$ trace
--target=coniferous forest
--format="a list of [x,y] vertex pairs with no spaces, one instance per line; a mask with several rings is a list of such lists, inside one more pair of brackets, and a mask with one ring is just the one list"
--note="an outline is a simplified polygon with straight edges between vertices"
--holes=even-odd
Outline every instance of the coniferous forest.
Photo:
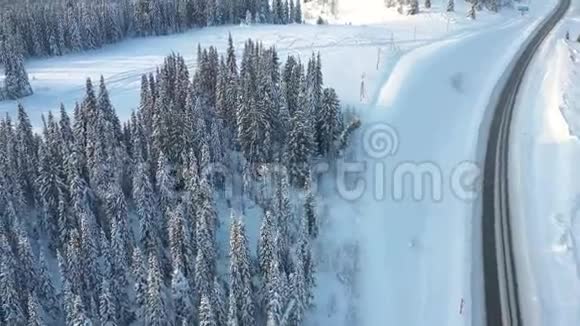
[[[114,43],[128,37],[137,36],[164,35],[181,32],[191,28],[228,24],[253,23],[262,23],[285,24],[302,22],[302,13],[300,1],[292,0],[276,0],[271,3],[267,0],[117,0],[92,1],[53,0],[32,2],[28,1],[17,1],[10,5],[4,5],[0,17],[0,44],[15,45],[17,52],[25,57],[42,56],[56,56],[83,50],[99,48],[106,44]],[[0,57],[5,57],[6,49],[0,45]]]
[[285,24],[302,22],[302,14],[300,1],[290,0],[276,0],[271,3],[267,0],[120,0],[90,1],[54,0],[46,2],[42,1],[17,1],[9,5],[3,5],[0,14],[0,66],[4,66],[6,78],[4,84],[0,83],[0,101],[6,99],[18,99],[32,94],[23,62],[25,57],[59,56],[74,52],[99,48],[107,44],[115,43],[128,37],[172,34],[182,32],[191,28],[228,24],[244,24],[262,23]]
[[[247,40],[242,58],[236,58],[231,36],[227,52],[220,56],[215,48],[198,48],[197,69],[190,72],[180,54],[170,54],[156,72],[142,77],[140,103],[129,121],[121,123],[110,100],[105,81],[86,80],[86,93],[71,118],[64,107],[46,116],[40,135],[34,132],[24,107],[19,106],[17,116],[0,119],[0,325],[198,325],[209,326],[302,325],[305,317],[314,307],[313,295],[316,284],[316,261],[313,250],[319,226],[311,167],[315,161],[335,159],[359,120],[343,115],[337,95],[332,88],[324,88],[320,56],[313,54],[306,64],[291,55],[283,64],[275,49]],[[245,223],[250,219],[261,219],[259,230],[248,230]],[[248,232],[257,234],[257,248],[249,247]],[[261,213],[245,216],[250,203]],[[219,234],[229,234],[229,241],[220,241]]]

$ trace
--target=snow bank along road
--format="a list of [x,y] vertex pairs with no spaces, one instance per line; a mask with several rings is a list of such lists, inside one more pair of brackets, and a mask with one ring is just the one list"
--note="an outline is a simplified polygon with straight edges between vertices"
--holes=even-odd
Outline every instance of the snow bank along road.
[[508,326],[522,325],[522,317],[519,304],[517,275],[515,265],[514,248],[512,244],[512,231],[510,219],[508,164],[511,122],[518,92],[527,68],[539,46],[564,15],[570,6],[570,0],[561,0],[558,6],[539,28],[517,59],[511,72],[504,85],[498,100],[491,126],[485,162],[483,196],[483,245],[486,320],[488,326],[510,325]]
[[[580,32],[580,1],[572,0],[572,4],[566,15],[537,50],[519,89],[511,125],[509,163],[510,221],[515,232],[512,236],[518,279],[518,291],[523,323],[527,326],[557,326],[580,325],[580,200],[580,172],[576,163],[580,161],[580,72],[580,43],[575,41]],[[571,40],[565,40],[567,31],[571,36]]]

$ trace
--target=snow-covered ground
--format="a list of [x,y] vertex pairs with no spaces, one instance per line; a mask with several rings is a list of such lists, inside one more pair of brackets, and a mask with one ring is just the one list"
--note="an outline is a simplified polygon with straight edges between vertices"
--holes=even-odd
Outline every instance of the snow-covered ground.
[[[580,92],[578,88],[580,81],[580,43],[575,42],[580,32],[580,1],[573,1],[571,10],[537,53],[520,92],[512,129],[512,139],[510,159],[510,198],[514,201],[513,205],[517,247],[519,284],[526,325],[580,325],[580,216],[580,173],[577,166],[580,161]],[[570,42],[564,39],[568,30],[571,37]]]
[[[325,26],[307,25],[275,26],[226,26],[192,30],[182,34],[128,40],[96,50],[59,57],[28,60],[26,65],[35,94],[21,101],[28,111],[34,124],[40,125],[40,116],[58,108],[62,101],[69,110],[83,97],[84,80],[88,77],[98,80],[101,73],[105,78],[114,104],[122,120],[127,119],[138,103],[141,74],[154,71],[172,51],[182,53],[191,69],[195,65],[197,44],[216,46],[221,52],[226,50],[228,33],[232,34],[240,56],[245,41],[249,38],[262,41],[266,45],[276,45],[282,59],[291,54],[298,54],[305,62],[313,51],[320,51],[323,59],[323,71],[327,85],[335,88],[341,99],[351,104],[360,104],[360,85],[364,78],[366,94],[374,94],[384,81],[393,65],[403,54],[417,47],[458,34],[473,31],[504,21],[515,14],[510,11],[499,15],[483,13],[475,23],[465,17],[465,7],[462,3],[457,5],[457,14],[449,15],[441,12],[441,6],[435,4],[430,12],[414,17],[402,17],[392,10],[383,9],[377,13],[385,13],[381,24],[361,25],[329,25]],[[347,8],[339,15],[362,21],[373,11],[351,10]],[[0,113],[15,113],[16,101],[0,101]],[[351,0],[344,0],[339,3],[359,3]],[[371,4],[383,0],[366,0]]]
[[[459,33],[413,50],[402,56],[379,91],[370,96],[371,107],[363,115],[362,143],[355,143],[362,165],[356,166],[350,162],[349,167],[363,169],[357,176],[366,189],[354,200],[345,197],[354,193],[337,190],[336,198],[328,198],[326,205],[333,219],[343,223],[336,223],[331,230],[332,241],[340,243],[339,237],[358,245],[359,261],[355,264],[359,325],[481,325],[483,320],[480,233],[480,203],[477,189],[478,169],[481,165],[490,116],[489,103],[497,83],[525,41],[557,1],[547,1],[534,6],[529,16],[504,20],[476,31]],[[347,257],[344,265],[352,264]]]
[[[444,1],[433,1],[433,9],[413,17],[401,16],[382,7],[382,0],[339,0],[337,17],[325,16],[334,25],[252,26],[232,26],[208,28],[177,35],[129,40],[97,50],[63,57],[31,60],[26,64],[36,94],[21,101],[27,109],[34,124],[39,127],[40,115],[56,108],[63,101],[69,110],[83,97],[84,78],[105,75],[113,104],[124,121],[138,104],[140,75],[152,71],[172,51],[180,52],[192,68],[195,63],[196,44],[215,45],[222,52],[227,44],[227,34],[231,32],[240,54],[246,38],[258,39],[266,45],[276,44],[281,58],[289,54],[298,54],[305,60],[315,51],[321,51],[325,84],[334,88],[345,103],[359,106],[364,119],[361,138],[353,144],[354,159],[366,165],[366,171],[353,176],[367,183],[361,195],[348,199],[353,193],[335,186],[343,180],[327,180],[322,189],[320,207],[326,218],[317,249],[320,262],[318,268],[317,314],[308,317],[312,325],[478,325],[481,318],[481,279],[479,274],[479,243],[477,226],[479,201],[469,199],[473,173],[479,161],[480,126],[487,117],[486,108],[494,86],[520,46],[556,0],[535,1],[528,16],[520,17],[518,13],[508,10],[496,15],[481,11],[476,22],[465,18],[466,6],[463,1],[457,1],[455,14],[442,12]],[[417,168],[426,169],[426,175],[436,177],[433,194],[430,186],[410,188],[408,183],[405,193],[398,194],[406,167],[417,181]],[[0,112],[16,113],[16,102],[0,102]],[[309,3],[304,9],[314,20],[322,8]],[[388,138],[386,143],[369,143],[382,135]],[[350,308],[356,311],[348,323]],[[374,187],[383,185],[383,195]],[[361,168],[355,161],[347,166]],[[416,199],[412,197],[412,190],[418,191]]]

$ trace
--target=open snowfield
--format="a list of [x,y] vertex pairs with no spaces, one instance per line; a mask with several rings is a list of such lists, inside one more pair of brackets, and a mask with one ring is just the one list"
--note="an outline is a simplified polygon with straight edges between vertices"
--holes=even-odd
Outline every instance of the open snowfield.
[[[509,9],[495,15],[483,11],[475,22],[465,18],[466,7],[463,1],[457,1],[455,14],[442,13],[442,1],[436,0],[431,10],[414,17],[401,16],[382,7],[383,0],[345,1],[338,7],[338,17],[324,16],[335,25],[251,26],[231,26],[210,28],[169,36],[129,40],[97,50],[63,57],[31,60],[26,65],[36,94],[22,100],[34,124],[39,127],[41,115],[63,103],[70,110],[84,95],[84,78],[105,76],[113,105],[124,121],[138,104],[141,74],[153,71],[171,51],[183,54],[190,68],[194,67],[197,44],[217,46],[221,52],[226,49],[228,32],[232,34],[239,54],[247,37],[276,46],[282,59],[289,54],[299,54],[305,62],[314,50],[321,52],[326,86],[334,87],[344,103],[358,106],[363,117],[362,136],[351,146],[353,162],[344,165],[361,169],[355,176],[366,185],[360,194],[337,188],[334,180],[327,180],[322,191],[320,209],[326,216],[317,250],[320,259],[316,313],[308,317],[311,325],[359,325],[363,326],[396,325],[480,325],[482,320],[479,236],[479,200],[471,186],[477,182],[477,167],[482,160],[482,138],[487,130],[485,122],[489,117],[488,102],[496,84],[525,40],[553,6],[557,0],[535,1],[530,13],[523,17]],[[16,102],[0,102],[0,112],[16,115]],[[422,169],[427,177],[424,184],[411,185]],[[323,8],[306,8],[313,20]]]
[[[580,159],[580,93],[577,88],[580,81],[580,44],[575,41],[580,33],[580,2],[574,1],[566,19],[562,21],[537,54],[520,93],[514,122],[510,160],[510,183],[512,198],[517,200],[514,206],[515,223],[517,252],[522,253],[518,258],[518,275],[525,283],[519,284],[526,325],[580,325],[580,250],[578,246],[580,239],[580,189],[577,163]],[[565,35],[569,30],[572,41],[565,41]]]
[[[515,14],[508,12],[498,15],[482,14],[479,20],[475,23],[465,18],[465,7],[462,3],[457,5],[457,13],[449,16],[441,11],[441,7],[436,3],[429,13],[403,19],[393,10],[382,9],[379,13],[384,14],[383,23],[366,25],[348,25],[344,24],[323,26],[309,25],[274,26],[227,26],[192,30],[182,34],[128,40],[97,50],[59,57],[29,60],[26,65],[35,94],[20,101],[28,111],[34,125],[40,125],[40,116],[51,110],[56,110],[62,101],[70,111],[76,102],[82,100],[85,78],[90,77],[97,81],[101,74],[105,77],[112,101],[122,120],[126,120],[138,104],[141,74],[154,71],[163,61],[164,57],[172,52],[178,52],[185,57],[190,69],[195,66],[197,44],[216,46],[220,52],[226,50],[228,33],[232,34],[239,55],[242,51],[244,42],[249,38],[262,41],[266,45],[276,45],[282,60],[289,54],[298,54],[305,62],[314,51],[320,51],[323,59],[323,72],[328,86],[334,87],[343,101],[352,104],[360,104],[360,91],[363,74],[366,92],[370,97],[384,81],[393,65],[403,54],[417,47],[459,34],[478,31],[483,26],[491,26]],[[369,12],[378,13],[374,10],[364,11],[341,11],[339,15],[362,21]],[[13,114],[16,110],[16,101],[0,101],[0,113]],[[382,0],[367,0],[371,3],[382,3]],[[347,4],[359,2],[346,0]]]

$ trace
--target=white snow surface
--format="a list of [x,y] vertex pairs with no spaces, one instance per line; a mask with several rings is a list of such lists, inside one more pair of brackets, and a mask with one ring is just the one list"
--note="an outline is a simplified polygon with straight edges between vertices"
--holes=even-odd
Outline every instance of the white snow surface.
[[[532,8],[530,15],[498,21],[476,31],[463,31],[413,50],[402,56],[379,91],[370,97],[370,106],[363,112],[362,143],[355,143],[365,172],[359,174],[359,180],[366,188],[359,198],[353,201],[345,199],[344,191],[328,201],[330,216],[344,222],[332,229],[332,242],[341,237],[358,244],[360,255],[355,279],[359,325],[483,325],[483,302],[481,267],[480,204],[478,186],[485,142],[490,115],[489,104],[498,82],[532,32],[554,6],[557,1],[547,1]],[[410,178],[404,179],[405,171],[420,184],[412,185]],[[384,132],[381,142],[377,129]],[[369,144],[372,139],[378,143]]]
[[[97,50],[55,58],[33,59],[26,63],[35,94],[21,100],[35,125],[39,128],[41,115],[56,109],[62,101],[70,111],[83,97],[85,77],[97,80],[101,73],[107,82],[112,102],[123,121],[138,104],[141,74],[154,71],[166,55],[174,51],[183,54],[190,68],[194,67],[197,44],[217,46],[219,51],[225,51],[228,33],[232,33],[239,55],[246,39],[250,37],[267,45],[276,45],[282,59],[291,54],[299,55],[305,62],[313,51],[321,51],[325,85],[335,88],[343,103],[357,106],[363,117],[362,136],[351,145],[352,159],[366,165],[366,170],[353,177],[367,184],[359,198],[349,201],[336,185],[342,180],[327,178],[321,188],[320,212],[323,216],[320,240],[315,246],[318,261],[318,282],[315,313],[307,317],[310,325],[355,325],[368,326],[391,325],[479,325],[482,319],[479,232],[479,199],[464,200],[469,191],[455,183],[471,185],[481,158],[479,145],[480,127],[488,117],[487,106],[495,85],[521,45],[557,0],[535,1],[528,16],[521,17],[511,9],[495,14],[479,12],[476,22],[465,18],[466,4],[456,0],[456,13],[448,14],[442,11],[444,1],[433,1],[433,8],[413,17],[401,16],[379,5],[383,0],[339,0],[339,14],[324,16],[334,25],[248,26],[222,26],[190,31],[182,34],[129,40]],[[431,186],[411,188],[409,182],[400,200],[394,199],[405,164],[426,169],[428,175],[442,178],[435,181],[435,193],[431,193]],[[369,150],[369,139],[375,129],[389,130],[392,137],[384,156]],[[15,116],[16,101],[0,102],[0,112]],[[309,2],[303,8],[314,19],[321,7]],[[248,232],[255,235],[259,221],[248,221]],[[375,186],[384,186],[383,198],[374,190]],[[425,192],[413,200],[412,190]],[[364,79],[364,96],[361,98],[361,83]]]
[[[580,178],[576,162],[580,162],[580,94],[578,87],[580,80],[580,44],[575,41],[580,33],[580,1],[574,0],[567,16],[557,27],[536,55],[520,91],[512,128],[510,162],[510,197],[512,201],[517,258],[520,296],[525,319],[524,324],[533,326],[540,325],[560,326],[580,324],[580,250],[578,246],[580,235]],[[569,30],[571,41],[565,41],[565,35]]]
[[[283,62],[287,55],[298,55],[305,62],[315,50],[321,52],[326,85],[334,88],[345,103],[360,104],[360,86],[363,74],[367,93],[371,95],[381,86],[395,62],[403,55],[413,49],[467,31],[476,31],[514,16],[514,12],[509,11],[495,16],[483,11],[475,23],[465,17],[465,4],[457,4],[457,12],[450,15],[441,12],[441,8],[435,4],[429,12],[413,17],[401,16],[393,10],[382,9],[379,13],[385,14],[381,23],[362,25],[281,25],[223,26],[191,30],[185,33],[166,36],[131,39],[96,50],[58,57],[30,59],[25,63],[35,94],[20,100],[27,110],[34,125],[40,126],[40,116],[51,110],[57,110],[62,101],[70,112],[76,101],[81,101],[84,94],[85,79],[90,76],[95,83],[101,74],[105,77],[112,101],[122,121],[128,119],[132,110],[137,108],[141,74],[154,72],[157,66],[162,64],[166,55],[176,51],[184,56],[190,69],[195,67],[197,45],[216,46],[221,53],[226,52],[228,32],[232,34],[239,59],[243,50],[243,45],[248,38],[261,41],[266,45],[275,45]],[[0,105],[0,113],[8,113],[15,117],[17,101],[2,101]],[[364,20],[369,11],[342,12],[346,17]],[[360,1],[348,0],[338,0],[345,6],[360,7]],[[310,2],[304,6],[306,14],[314,3]],[[374,3],[379,0],[364,0]]]

